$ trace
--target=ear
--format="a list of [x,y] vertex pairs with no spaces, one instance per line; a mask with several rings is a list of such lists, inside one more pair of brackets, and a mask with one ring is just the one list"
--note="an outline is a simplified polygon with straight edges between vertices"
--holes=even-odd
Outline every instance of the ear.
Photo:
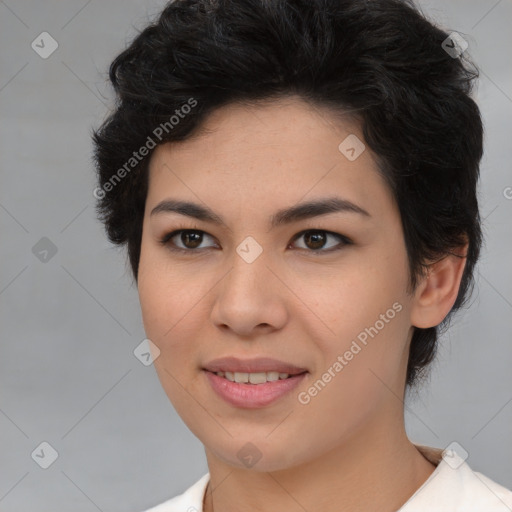
[[453,249],[450,254],[437,261],[430,264],[427,275],[418,285],[415,291],[411,311],[411,324],[416,327],[423,328],[433,327],[439,325],[447,315],[453,306],[457,297],[463,272],[465,267],[468,243],[462,247]]

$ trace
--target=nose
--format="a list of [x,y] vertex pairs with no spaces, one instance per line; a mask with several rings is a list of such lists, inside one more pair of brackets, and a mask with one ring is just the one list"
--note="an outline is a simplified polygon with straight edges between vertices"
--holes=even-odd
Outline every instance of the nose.
[[215,289],[216,293],[211,315],[211,320],[218,328],[231,331],[239,337],[252,337],[278,330],[284,326],[288,319],[288,310],[286,306],[286,296],[287,288],[277,276],[278,272],[268,266],[268,262],[263,253],[250,263],[237,254],[233,260],[233,265]]

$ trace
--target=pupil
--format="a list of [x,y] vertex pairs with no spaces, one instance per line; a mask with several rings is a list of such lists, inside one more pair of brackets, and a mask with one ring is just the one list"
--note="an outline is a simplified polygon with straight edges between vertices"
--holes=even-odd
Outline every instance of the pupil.
[[[182,241],[184,245],[190,248],[188,243],[186,239],[188,238],[192,238],[192,243],[191,241],[192,248],[194,248],[200,245],[202,237],[200,233],[196,232],[184,232],[186,233],[182,233]],[[195,236],[195,240],[194,242],[194,238]]]
[[306,243],[312,239],[313,239],[312,248],[315,249],[321,248],[324,245],[325,241],[325,234],[317,232],[311,232],[310,234],[306,234]]

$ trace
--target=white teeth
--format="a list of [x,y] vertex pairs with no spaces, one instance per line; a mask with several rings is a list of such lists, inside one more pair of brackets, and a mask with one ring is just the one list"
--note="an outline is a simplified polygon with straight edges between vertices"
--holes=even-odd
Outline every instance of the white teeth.
[[256,372],[252,373],[242,372],[224,372],[220,371],[215,373],[219,376],[223,377],[232,382],[242,383],[261,384],[267,382],[271,382],[288,378],[290,374],[272,371],[268,372]]
[[235,382],[240,383],[245,383],[249,382],[249,375],[248,373],[240,372],[235,372],[234,374],[234,378]]
[[249,376],[249,382],[252,384],[261,384],[267,381],[265,372],[261,372],[259,373],[250,373]]

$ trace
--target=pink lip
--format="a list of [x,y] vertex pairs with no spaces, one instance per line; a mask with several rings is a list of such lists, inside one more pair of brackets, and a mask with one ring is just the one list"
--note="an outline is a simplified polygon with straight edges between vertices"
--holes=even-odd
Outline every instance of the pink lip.
[[297,375],[308,370],[279,360],[269,358],[239,359],[235,357],[226,357],[212,360],[202,368],[212,373],[221,372],[244,372],[248,373],[265,372],[272,372],[287,373],[290,375]]
[[[297,374],[286,379],[260,384],[253,384],[232,382],[205,369],[205,373],[214,391],[227,402],[237,407],[251,409],[263,407],[274,402],[288,393],[298,385],[305,378],[306,373]],[[280,371],[278,370],[267,370],[270,371]]]

